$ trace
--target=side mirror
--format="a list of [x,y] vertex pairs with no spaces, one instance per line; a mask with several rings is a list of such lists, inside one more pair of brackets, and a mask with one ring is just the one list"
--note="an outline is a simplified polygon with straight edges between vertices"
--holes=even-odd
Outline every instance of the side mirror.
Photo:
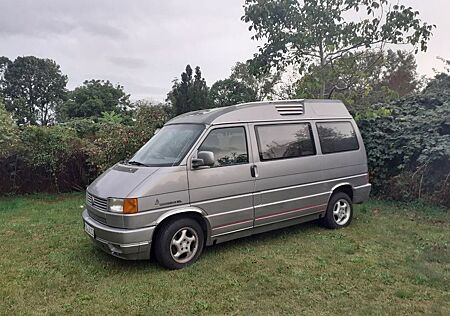
[[192,161],[192,167],[195,168],[203,166],[209,166],[209,167],[213,166],[215,162],[214,153],[209,151],[201,151],[197,153],[197,158],[193,158]]

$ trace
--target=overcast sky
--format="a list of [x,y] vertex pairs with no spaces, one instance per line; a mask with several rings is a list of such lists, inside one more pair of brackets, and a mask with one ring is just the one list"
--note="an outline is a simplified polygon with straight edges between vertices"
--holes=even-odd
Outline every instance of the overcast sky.
[[[68,87],[72,89],[87,79],[108,79],[113,82],[122,84],[133,99],[147,98],[162,101],[172,86],[172,80],[180,75],[186,64],[199,65],[209,85],[229,75],[231,67],[238,61],[246,61],[256,50],[257,44],[250,39],[251,34],[247,29],[248,25],[241,21],[243,0],[166,0],[162,1],[140,0],[125,1],[113,0],[0,0],[0,56],[4,55],[13,58],[30,55],[54,59],[69,77]],[[417,55],[420,74],[432,75],[432,68],[442,66],[435,56],[450,59],[450,0],[405,0],[400,1],[420,11],[423,20],[437,25],[427,53]]]

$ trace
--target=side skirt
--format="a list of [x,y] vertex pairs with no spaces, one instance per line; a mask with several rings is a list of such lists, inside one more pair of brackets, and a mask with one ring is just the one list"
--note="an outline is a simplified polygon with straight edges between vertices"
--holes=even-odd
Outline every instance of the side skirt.
[[325,212],[321,211],[313,214],[306,215],[292,219],[288,219],[274,223],[264,225],[246,229],[225,234],[216,236],[212,236],[207,244],[207,246],[213,245],[224,242],[229,241],[236,239],[270,231],[280,229],[291,226],[311,221],[316,220],[324,216]]

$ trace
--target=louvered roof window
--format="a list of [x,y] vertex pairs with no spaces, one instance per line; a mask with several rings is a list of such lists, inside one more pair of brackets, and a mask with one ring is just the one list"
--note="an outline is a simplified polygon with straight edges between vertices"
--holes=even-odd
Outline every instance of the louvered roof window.
[[302,115],[304,114],[304,105],[300,103],[290,104],[285,103],[287,104],[276,104],[275,107],[278,112],[281,116],[285,116]]

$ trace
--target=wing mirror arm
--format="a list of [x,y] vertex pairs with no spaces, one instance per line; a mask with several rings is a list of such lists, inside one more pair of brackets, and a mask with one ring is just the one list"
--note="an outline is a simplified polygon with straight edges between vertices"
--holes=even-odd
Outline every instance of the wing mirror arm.
[[191,162],[192,164],[192,168],[197,168],[204,165],[204,163],[203,159],[196,158],[192,158]]

